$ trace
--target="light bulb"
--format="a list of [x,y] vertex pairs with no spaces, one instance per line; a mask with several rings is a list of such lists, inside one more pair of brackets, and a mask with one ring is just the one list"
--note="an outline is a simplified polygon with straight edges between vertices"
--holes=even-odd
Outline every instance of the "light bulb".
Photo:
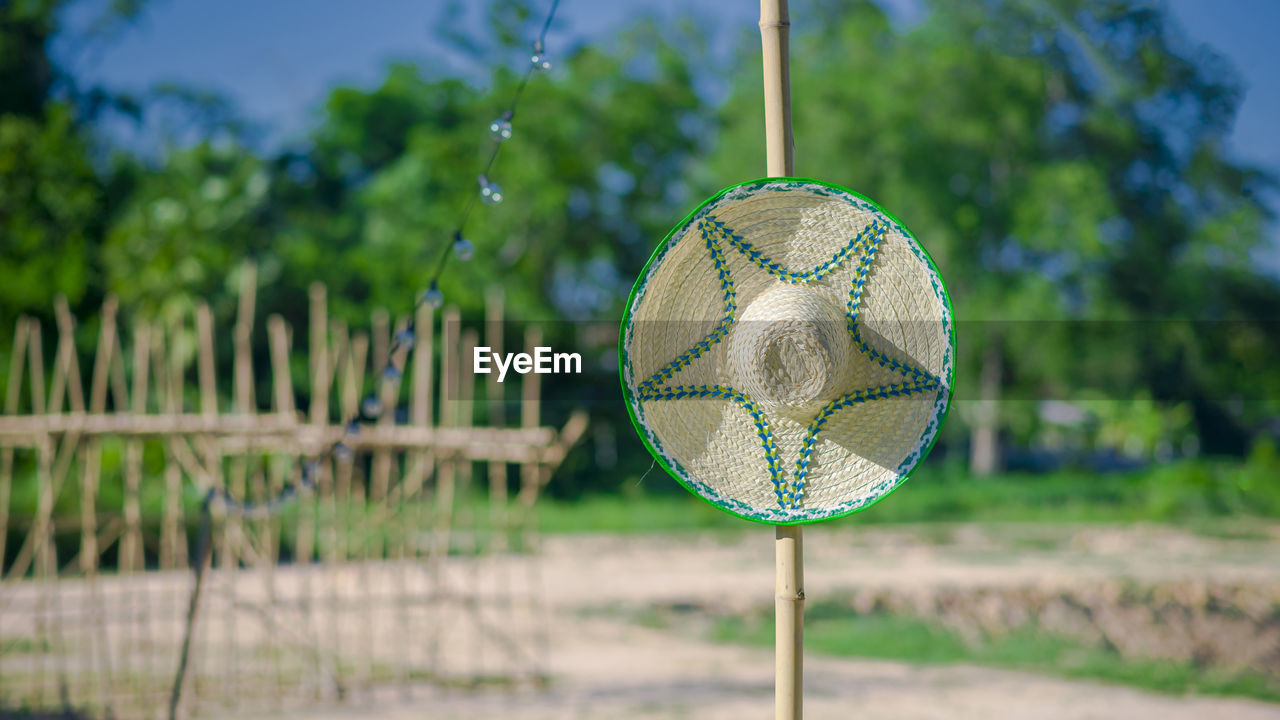
[[397,382],[401,379],[403,374],[400,368],[389,362],[388,365],[383,369],[382,376],[385,382]]
[[483,174],[478,178],[480,186],[480,191],[483,201],[488,204],[493,205],[499,204],[503,198],[502,192],[500,186],[490,181]]
[[369,419],[375,419],[379,417],[383,411],[383,407],[379,398],[374,395],[370,395],[363,400],[361,407],[361,412],[363,416]]
[[459,261],[468,261],[473,257],[475,249],[473,243],[465,238],[460,232],[455,234],[452,250]]
[[512,134],[512,125],[505,115],[504,117],[495,120],[490,124],[489,131],[493,139],[497,142],[501,142],[510,138]]
[[395,343],[399,348],[410,349],[414,346],[416,339],[414,331],[407,328],[397,332],[395,336]]
[[549,71],[552,65],[543,53],[537,53],[531,56],[531,64],[534,70],[539,71]]
[[340,461],[345,463],[351,461],[354,457],[354,452],[352,448],[345,443],[339,442],[333,446],[333,455]]
[[435,309],[441,307],[444,301],[444,295],[439,289],[435,281],[433,281],[428,290],[424,292],[419,301]]

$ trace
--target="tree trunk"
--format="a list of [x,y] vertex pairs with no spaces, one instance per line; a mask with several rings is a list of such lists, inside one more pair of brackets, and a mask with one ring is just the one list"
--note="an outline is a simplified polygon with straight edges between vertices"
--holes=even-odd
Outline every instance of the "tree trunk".
[[995,337],[983,354],[982,369],[979,381],[979,398],[971,432],[970,470],[972,475],[980,477],[990,476],[1000,469],[999,424],[1000,381],[1003,370],[999,339]]

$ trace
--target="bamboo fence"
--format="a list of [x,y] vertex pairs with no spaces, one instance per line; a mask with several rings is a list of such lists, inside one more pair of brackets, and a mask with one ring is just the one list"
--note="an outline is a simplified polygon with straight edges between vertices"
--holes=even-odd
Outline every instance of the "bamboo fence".
[[[365,395],[366,369],[385,365],[393,326],[387,312],[374,312],[370,332],[356,332],[329,318],[324,286],[311,288],[304,414],[295,405],[293,331],[280,315],[266,318],[269,398],[256,397],[253,347],[256,271],[246,266],[232,338],[231,395],[219,396],[217,338],[210,308],[200,303],[190,317],[134,324],[125,347],[113,299],[104,303],[86,395],[76,348],[76,324],[65,302],[59,302],[51,373],[46,376],[41,323],[26,317],[17,322],[0,421],[0,716],[9,711],[72,711],[94,717],[164,717],[185,625],[199,502],[211,487],[248,502],[274,498],[297,474],[300,455],[318,453],[338,438]],[[268,516],[215,515],[212,522],[212,546],[179,714],[186,717],[344,701],[397,689],[410,694],[424,683],[512,684],[545,679],[547,642],[532,517],[539,490],[587,426],[580,411],[561,429],[542,426],[539,375],[478,383],[467,360],[481,333],[462,327],[458,311],[420,308],[415,318],[418,339],[406,362],[404,381],[381,396],[386,412],[351,441],[355,456],[328,459],[317,473],[315,489]],[[483,342],[500,351],[507,330],[500,291],[487,293]],[[529,351],[541,341],[537,327],[523,334]],[[519,399],[518,424],[507,425],[508,409]]]

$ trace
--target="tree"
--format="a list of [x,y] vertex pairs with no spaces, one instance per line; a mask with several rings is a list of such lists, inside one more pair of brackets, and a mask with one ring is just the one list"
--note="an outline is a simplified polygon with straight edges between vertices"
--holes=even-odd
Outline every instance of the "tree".
[[[904,219],[935,257],[952,292],[958,323],[957,401],[971,436],[975,472],[995,470],[997,432],[1034,431],[1036,403],[1003,401],[1067,396],[1090,384],[1121,401],[1143,388],[1164,404],[1192,398],[1199,430],[1207,433],[1222,397],[1211,390],[1221,373],[1187,357],[1207,358],[1198,338],[1179,337],[1175,324],[1140,321],[1200,314],[1217,303],[1220,319],[1245,310],[1229,300],[1243,272],[1255,291],[1275,298],[1276,288],[1245,269],[1249,251],[1261,242],[1260,222],[1267,210],[1248,191],[1266,179],[1224,158],[1220,145],[1240,94],[1220,59],[1202,52],[1188,55],[1162,12],[1124,2],[1087,3],[1068,0],[1039,3],[993,0],[981,3],[935,2],[921,26],[899,33],[872,3],[815,2],[806,15],[822,18],[821,28],[802,33],[793,45],[793,93],[798,171],[862,189]],[[758,175],[763,166],[757,78],[745,72],[722,113],[721,146],[710,163],[720,185]],[[1099,332],[1099,322],[1123,324],[1118,344]],[[1247,345],[1273,346],[1255,323]]]

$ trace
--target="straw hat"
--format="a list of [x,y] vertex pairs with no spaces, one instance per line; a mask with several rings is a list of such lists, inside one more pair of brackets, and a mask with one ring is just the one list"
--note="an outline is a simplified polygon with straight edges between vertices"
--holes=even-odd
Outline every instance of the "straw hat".
[[773,524],[791,524],[833,518],[867,507],[899,485],[930,448],[948,408],[952,380],[954,336],[949,297],[931,258],[902,224],[869,200],[845,189],[814,180],[763,179],[725,189],[702,205],[671,232],[649,260],[633,290],[623,321],[620,374],[632,420],[655,458],[692,492],[736,515]]

